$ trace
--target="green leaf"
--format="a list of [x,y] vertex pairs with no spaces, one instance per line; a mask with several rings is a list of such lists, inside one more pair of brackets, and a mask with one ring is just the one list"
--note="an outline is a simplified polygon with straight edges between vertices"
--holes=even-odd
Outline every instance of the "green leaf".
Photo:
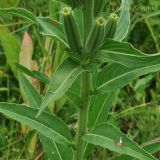
[[68,128],[62,121],[52,114],[51,114],[44,112],[37,118],[35,118],[38,111],[38,109],[32,108],[27,106],[15,104],[5,103],[0,103],[0,112],[7,116],[11,118],[27,125],[36,130],[45,136],[57,142],[62,144],[69,145],[71,144],[71,137],[70,132]]
[[130,24],[130,6],[128,0],[122,0],[122,3],[120,9],[120,17],[117,25],[116,32],[114,38],[115,40],[122,41],[126,36],[129,30]]
[[[136,67],[128,68],[120,64],[118,64],[114,63],[107,66],[99,73],[98,78],[98,85],[97,90],[102,93],[104,93],[114,91],[120,88],[121,88],[127,84],[131,81],[135,79],[140,76],[145,75],[150,73],[159,71],[160,69],[160,64],[151,65],[139,67]],[[104,76],[104,75],[108,75],[109,76]]]
[[127,43],[117,42],[119,41],[110,40],[108,39],[106,43],[105,43],[101,49],[97,54],[95,57],[96,60],[103,62],[110,62],[119,63],[128,67],[146,66],[154,64],[159,64],[160,54],[154,54],[148,55],[150,54],[145,54],[141,52],[134,48],[131,44]]
[[62,42],[63,43],[68,47],[68,43],[67,43],[63,29],[63,27],[61,23],[48,17],[37,17],[36,19],[40,34],[47,36],[50,36],[56,38]]
[[[93,129],[97,126],[103,123],[107,122],[108,117],[110,109],[116,96],[116,92],[112,92],[112,93],[103,94],[103,95],[100,94],[92,96],[89,108],[88,119],[88,127],[89,129]],[[90,154],[94,147],[92,146],[94,145],[88,144],[86,146],[86,151],[85,151],[87,155]]]
[[[143,149],[150,153],[151,154],[153,154],[160,150],[160,142],[154,142],[150,144],[144,146]],[[124,159],[129,160],[134,160],[136,159],[132,157],[127,155],[120,155],[115,157],[114,157],[111,159],[109,160],[123,160],[121,159],[126,160]]]
[[37,22],[35,16],[29,11],[23,8],[0,8],[0,12],[7,13],[14,15],[19,16],[23,18],[27,19],[35,23]]
[[49,88],[46,94],[43,99],[40,109],[37,116],[41,114],[42,111],[46,108],[48,104],[62,97],[69,89],[73,83],[77,78],[84,70],[81,66],[77,65],[75,62],[70,59],[67,59],[59,65],[59,66],[55,72],[50,83]]
[[[103,62],[116,62],[106,67],[100,72],[98,80],[98,90],[101,92],[110,92],[122,87],[132,80],[138,77],[149,73],[156,72],[160,70],[159,66],[160,66],[159,60],[160,58],[160,54],[158,54],[148,55],[141,52],[136,49],[131,45],[127,43],[124,43],[108,39],[108,40],[104,45],[100,51],[95,57],[96,60]],[[110,75],[106,77],[104,75]]]
[[50,36],[55,38],[59,40],[68,47],[68,44],[65,38],[65,35],[63,31],[63,27],[61,23],[55,20],[48,17],[36,17],[29,11],[23,8],[6,8],[4,9],[0,8],[0,12],[7,13],[9,13],[13,15],[16,15],[23,18],[30,20],[32,22],[37,24],[40,34],[47,36]]
[[58,1],[53,0],[49,0],[48,6],[49,12],[49,16],[55,19],[59,19],[60,15],[60,12],[59,11],[61,6],[60,5]]
[[[46,154],[47,158],[50,159],[55,159],[66,160],[65,157],[69,159],[67,160],[71,160],[73,159],[73,151],[71,147],[63,145],[61,145],[57,143],[52,139],[48,138],[45,136],[39,133],[39,137]],[[39,108],[42,100],[42,97],[40,95],[27,79],[21,74],[19,74],[20,82],[23,89],[28,102],[31,107],[35,108]]]
[[81,104],[81,98],[75,93],[68,91],[65,95],[66,97],[70,102],[76,106],[80,106],[78,105]]
[[25,74],[34,78],[46,84],[49,84],[50,82],[50,78],[48,76],[41,72],[37,71],[31,71],[27,68],[17,63],[16,62],[16,66],[19,70],[20,71],[23,73],[25,73]]
[[73,160],[73,149],[71,147],[56,143],[52,140],[43,136],[44,135],[40,135],[40,140],[44,149],[48,160],[53,160],[51,159],[58,160]]
[[19,77],[20,85],[23,91],[29,105],[34,108],[39,108],[41,104],[42,100],[42,98],[38,92],[37,91],[32,85],[29,81],[29,80],[25,78],[25,76],[23,74],[19,73]]
[[0,39],[1,45],[4,51],[5,57],[6,55],[7,63],[10,65],[11,69],[17,78],[17,75],[18,77],[17,70],[15,64],[15,62],[19,62],[19,56],[20,48],[20,44],[18,40],[16,38],[5,26],[1,25],[0,26]]
[[106,50],[112,52],[116,52],[118,55],[118,53],[121,54],[127,54],[140,57],[147,56],[147,55],[135,48],[129,43],[127,42],[120,42],[115,40],[109,39],[107,39],[107,40],[103,45],[101,48],[102,50]]
[[[110,124],[106,123],[106,124],[101,125],[94,129],[90,132],[86,134],[83,138],[83,139],[89,143],[101,146],[109,149],[112,151],[114,151],[123,154],[129,155],[136,158],[140,159],[151,160],[156,160],[156,158],[155,158],[150,154],[143,149],[130,139],[118,129],[114,126]],[[119,141],[121,137],[122,139],[123,146],[118,146],[117,144]]]
[[158,141],[154,142],[154,141],[151,143],[144,146],[143,148],[150,153],[153,154],[159,151],[160,151],[160,138]]
[[109,93],[102,95],[96,95],[92,97],[90,105],[88,119],[89,119],[88,122],[88,128],[92,128],[92,129],[96,127],[96,126],[101,124],[107,121],[108,115],[109,112],[113,102],[115,100],[116,94],[114,91],[113,93]]

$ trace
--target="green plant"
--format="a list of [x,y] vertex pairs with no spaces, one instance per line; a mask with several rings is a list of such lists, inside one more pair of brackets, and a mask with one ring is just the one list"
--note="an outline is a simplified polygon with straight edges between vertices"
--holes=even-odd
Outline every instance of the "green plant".
[[[65,51],[62,57],[61,62],[53,73],[52,78],[47,77],[44,72],[32,71],[19,64],[15,64],[19,70],[19,78],[20,84],[29,106],[6,103],[0,103],[0,112],[37,130],[48,159],[80,160],[84,159],[92,152],[93,148],[92,144],[101,146],[122,154],[121,159],[125,158],[130,159],[138,158],[139,159],[151,160],[157,159],[150,154],[154,153],[143,149],[121,132],[113,125],[107,122],[109,110],[117,95],[117,91],[132,80],[138,77],[150,73],[160,71],[160,64],[159,62],[160,54],[148,55],[136,49],[130,44],[122,41],[126,36],[130,24],[129,5],[127,0],[123,0],[120,9],[115,13],[111,13],[110,17],[103,13],[103,9],[107,3],[105,0],[102,1],[102,6],[94,5],[97,2],[93,0],[83,1],[66,1],[58,1],[63,8],[59,21],[46,17],[36,17],[27,10],[20,8],[12,8],[0,9],[4,13],[11,13],[26,18],[31,21],[33,25],[37,25],[40,33],[51,37],[59,43],[65,46]],[[61,120],[46,107],[64,96],[65,94],[78,108],[78,117],[77,128],[70,128]],[[48,88],[43,98],[33,86],[28,78],[23,73],[35,78],[44,83],[47,86],[40,85],[41,90],[45,90],[46,87]],[[74,85],[79,83],[78,79],[82,80],[79,88],[77,88],[78,92],[74,92]],[[70,132],[71,129],[75,130],[76,135]],[[57,52],[58,56],[62,52]],[[158,142],[157,148],[160,147]]]

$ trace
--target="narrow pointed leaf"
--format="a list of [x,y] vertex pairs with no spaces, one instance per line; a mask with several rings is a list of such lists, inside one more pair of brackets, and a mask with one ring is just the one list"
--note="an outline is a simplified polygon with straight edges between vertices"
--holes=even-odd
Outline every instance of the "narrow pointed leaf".
[[32,85],[29,81],[30,80],[26,79],[24,75],[20,73],[19,74],[20,85],[23,91],[27,101],[30,106],[34,108],[39,108],[41,104],[42,100],[42,98],[38,92]]
[[103,62],[110,62],[119,63],[128,67],[146,66],[154,64],[159,64],[160,54],[154,54],[148,55],[150,54],[145,54],[141,52],[134,48],[131,44],[127,43],[110,40],[108,39],[106,43],[105,43],[101,49],[97,54],[95,58],[97,60]]
[[[151,160],[157,160],[152,155],[147,152],[134,142],[130,139],[118,129],[114,126],[110,124],[106,123],[106,124],[101,125],[94,129],[90,132],[86,134],[83,138],[83,139],[89,143],[90,143],[104,147],[116,152],[123,154],[129,155],[136,158],[140,159]],[[122,138],[123,142],[123,146],[120,146],[116,144],[120,141],[120,137]]]
[[51,159],[58,160],[73,160],[73,149],[72,149],[70,145],[70,147],[68,146],[56,143],[52,140],[42,135],[40,135],[40,140],[45,151],[46,156],[48,160],[53,160]]
[[[145,146],[142,148],[151,154],[153,154],[160,150],[160,142],[154,142],[156,143],[152,143]],[[111,158],[110,160],[123,160],[121,159],[126,160],[124,159],[129,160],[136,160],[136,159],[130,156],[126,155],[119,155],[119,156]]]
[[89,110],[88,124],[88,128],[95,128],[96,126],[101,124],[107,121],[108,115],[109,112],[113,102],[114,101],[116,96],[116,92],[110,93],[109,93],[102,95],[97,95],[92,97]]
[[22,123],[23,123],[36,130],[45,136],[59,143],[64,144],[71,144],[71,137],[70,132],[67,126],[59,119],[51,114],[43,112],[38,118],[35,118],[38,111],[38,109],[37,109],[22,105],[5,103],[0,103],[0,112],[9,117]]
[[[48,138],[45,136],[39,133],[38,132],[40,140],[45,151],[45,153],[48,159],[66,160],[72,160],[73,158],[73,151],[71,147],[72,146],[68,146],[60,144],[59,144],[52,139]],[[40,95],[32,85],[29,81],[29,80],[25,78],[26,77],[22,75],[24,74],[19,74],[20,82],[21,85],[24,91],[24,93],[30,106],[34,108],[39,108],[42,100],[42,97]]]
[[[89,109],[88,118],[88,127],[90,130],[95,128],[97,126],[103,123],[107,122],[108,117],[109,113],[110,110],[114,100],[115,100],[116,94],[116,92],[110,92],[112,93],[107,93],[102,95],[100,94],[93,96],[92,96]],[[93,149],[94,148],[92,144],[86,144],[86,148],[85,150],[87,151],[85,151],[87,155],[91,153]]]
[[47,36],[53,37],[59,40],[63,43],[68,47],[67,41],[66,40],[65,35],[63,31],[63,27],[61,23],[48,17],[38,17],[36,18],[38,27],[40,34]]
[[117,25],[116,32],[114,38],[115,40],[122,41],[126,36],[129,30],[130,24],[130,9],[129,0],[122,0],[122,3],[120,9],[120,17]]
[[156,152],[160,151],[160,139],[159,141],[151,143],[152,144],[148,144],[143,147],[145,150],[152,154],[156,153]]
[[73,83],[76,79],[84,70],[81,66],[78,65],[70,59],[68,59],[61,63],[58,68],[55,72],[50,83],[49,88],[46,94],[43,99],[40,109],[38,113],[39,116],[43,110],[47,107],[47,105],[53,101],[58,99],[62,97],[69,89]]
[[8,13],[14,15],[27,19],[36,24],[37,24],[40,34],[47,36],[50,36],[59,40],[63,43],[68,47],[67,41],[66,41],[64,32],[63,31],[63,27],[61,23],[48,17],[36,17],[29,11],[23,8],[0,8],[0,12],[4,13]]
[[115,52],[121,54],[127,54],[140,57],[147,56],[147,55],[137,49],[133,47],[133,45],[127,42],[120,42],[115,40],[109,39],[108,38],[101,48],[102,50],[106,50],[111,52]]
[[[131,81],[135,79],[140,76],[148,74],[154,72],[160,71],[160,64],[151,65],[139,67],[136,67],[128,68],[122,65],[114,63],[114,64],[109,65],[107,66],[99,73],[98,78],[98,85],[97,90],[102,93],[104,93],[114,91],[120,88],[121,88],[127,84]],[[109,76],[104,76],[104,75],[108,75]]]
[[34,15],[29,11],[23,8],[0,8],[0,12],[7,13],[21,17],[29,20],[35,23],[36,23],[36,19]]
[[45,74],[41,72],[33,70],[34,71],[32,71],[25,67],[17,63],[16,62],[16,67],[17,67],[20,72],[21,70],[21,72],[26,74],[27,75],[32,77],[46,84],[49,84],[50,82],[50,78]]

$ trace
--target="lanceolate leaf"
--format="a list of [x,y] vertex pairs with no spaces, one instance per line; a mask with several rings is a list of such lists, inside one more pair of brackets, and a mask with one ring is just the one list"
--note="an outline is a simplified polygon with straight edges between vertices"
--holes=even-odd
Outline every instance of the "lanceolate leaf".
[[25,96],[28,103],[31,107],[35,108],[39,108],[41,104],[42,100],[42,97],[40,95],[32,85],[29,81],[30,80],[26,79],[24,75],[20,73],[19,76],[20,84]]
[[116,94],[114,91],[113,93],[109,93],[102,95],[96,95],[92,97],[90,106],[89,111],[88,124],[88,128],[95,128],[96,126],[101,124],[107,121],[108,115],[109,112],[116,95]]
[[124,43],[116,41],[110,40],[108,40],[103,46],[102,48],[97,54],[95,58],[95,59],[100,61],[103,62],[112,62],[119,63],[128,67],[146,66],[154,64],[159,64],[160,54],[151,54],[153,55],[145,54],[143,53],[134,48],[133,46],[128,43]]
[[[113,91],[124,86],[132,80],[138,77],[149,73],[156,72],[160,70],[160,65],[159,61],[160,57],[160,54],[158,54],[148,55],[141,52],[136,49],[131,45],[127,43],[124,43],[112,40],[108,40],[103,46],[99,53],[95,56],[95,59],[102,62],[116,62],[106,67],[99,73],[98,80],[98,90],[103,93]],[[109,76],[104,76],[104,75],[108,75]]]
[[29,11],[23,8],[3,8],[5,9],[0,8],[0,12],[13,14],[14,15],[19,16],[23,18],[27,19],[35,23],[36,23],[36,19],[34,15]]
[[[126,85],[126,84],[140,76],[150,73],[159,71],[160,69],[160,64],[150,65],[142,67],[136,67],[128,68],[120,64],[118,64],[114,63],[107,66],[99,73],[98,78],[98,85],[97,90],[102,93],[104,93],[114,91]],[[104,76],[104,75],[108,75],[109,76]]]
[[159,151],[160,151],[160,138],[158,141],[154,142],[151,143],[144,146],[143,148],[150,153],[153,154]]
[[66,41],[64,32],[63,31],[63,27],[61,23],[48,17],[36,17],[29,11],[23,8],[6,8],[4,9],[0,8],[0,12],[7,13],[14,15],[16,15],[23,18],[27,19],[36,24],[37,24],[37,25],[39,29],[40,34],[47,36],[50,36],[55,38],[59,40],[63,43],[68,47],[68,45]]
[[[115,100],[116,94],[116,92],[110,92],[112,93],[102,94],[104,95],[99,94],[92,97],[90,104],[88,118],[88,126],[89,130],[93,129],[97,126],[103,123],[107,122],[108,116],[108,114],[112,105],[114,100]],[[85,150],[86,154],[90,154],[94,147],[92,146],[94,145],[88,144],[86,146],[86,152]]]
[[72,150],[71,146],[67,146],[60,144],[56,143],[52,140],[43,136],[44,135],[40,135],[40,140],[44,149],[45,149],[45,153],[46,153],[47,160],[73,160],[73,148]]
[[108,38],[101,48],[102,50],[106,50],[111,52],[115,52],[123,54],[127,54],[140,57],[147,56],[147,55],[135,48],[129,43],[127,42],[120,42],[115,40],[109,39]]
[[78,65],[70,59],[68,59],[61,63],[58,68],[54,74],[50,83],[49,88],[46,94],[43,99],[40,109],[38,113],[38,116],[47,106],[47,105],[53,101],[58,99],[62,97],[69,89],[73,83],[76,79],[84,70],[81,66]]
[[[34,108],[37,108],[41,105],[39,105],[41,102],[41,97],[36,90],[31,84],[29,80],[30,79],[28,79],[24,76],[22,75],[24,74],[19,73],[19,77],[20,87],[21,94],[23,98],[25,104],[29,105]],[[34,153],[36,148],[37,140],[38,140],[37,133],[34,131],[32,131],[31,137],[32,137],[30,142],[27,148],[29,152],[31,150],[30,156],[32,156]],[[30,128],[22,124],[21,123],[21,127],[24,134],[26,133],[26,130],[30,130]]]
[[22,73],[26,73],[25,74],[34,78],[44,83],[49,84],[50,82],[50,78],[45,74],[41,72],[33,70],[34,71],[32,71],[25,67],[17,63],[16,62],[16,66]]
[[[118,129],[114,126],[110,124],[106,123],[106,124],[101,125],[94,129],[90,132],[86,134],[83,138],[83,139],[89,143],[90,143],[104,147],[116,152],[123,154],[129,155],[136,158],[140,159],[151,160],[157,160],[154,157],[143,149],[130,139]],[[118,145],[118,144],[121,138],[122,140],[122,146]]]
[[129,30],[130,24],[130,11],[129,0],[122,0],[122,2],[120,10],[120,16],[117,27],[116,32],[114,38],[115,40],[122,41],[126,36]]
[[38,109],[32,108],[27,106],[14,104],[4,103],[0,103],[0,112],[7,116],[11,118],[27,125],[36,130],[45,136],[59,143],[64,144],[71,144],[71,137],[70,132],[67,126],[59,119],[51,114],[43,112],[37,119],[36,116]]
[[37,24],[39,29],[39,32],[43,35],[50,36],[56,38],[62,42],[67,46],[68,46],[67,41],[66,43],[65,35],[63,31],[63,27],[62,24],[57,21],[52,19],[48,17],[37,17],[36,20],[37,20]]
[[[39,137],[43,147],[45,151],[45,153],[48,159],[65,160],[72,160],[73,158],[73,151],[71,147],[70,146],[62,145],[61,145],[57,143],[52,139],[48,138],[45,136],[39,133]],[[19,75],[20,79],[21,87],[23,88],[24,92],[25,95],[30,106],[34,108],[39,108],[41,103],[42,99],[38,92],[36,90],[26,78],[21,74]]]
[[[156,143],[152,143],[145,146],[142,148],[151,154],[153,154],[160,150],[160,142],[154,142]],[[126,155],[120,155],[111,159],[109,160],[136,160],[136,159],[130,156]]]

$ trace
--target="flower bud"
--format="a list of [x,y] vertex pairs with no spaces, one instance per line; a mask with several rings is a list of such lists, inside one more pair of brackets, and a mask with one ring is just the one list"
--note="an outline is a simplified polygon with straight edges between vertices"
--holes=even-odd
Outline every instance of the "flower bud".
[[118,17],[116,13],[112,13],[109,17],[107,22],[106,25],[105,34],[105,38],[114,38],[114,37],[116,30],[118,19]]
[[100,17],[96,19],[95,24],[95,25],[92,30],[88,38],[86,47],[86,51],[89,52],[93,52],[97,50],[103,43],[105,35],[105,28],[106,20],[102,17]]
[[64,19],[63,24],[64,22],[64,29],[68,43],[70,48],[72,52],[75,52],[81,54],[82,52],[82,43],[80,34],[76,21],[72,12],[73,12],[71,8],[69,7],[65,7],[64,9],[63,7],[63,12],[62,12]]

